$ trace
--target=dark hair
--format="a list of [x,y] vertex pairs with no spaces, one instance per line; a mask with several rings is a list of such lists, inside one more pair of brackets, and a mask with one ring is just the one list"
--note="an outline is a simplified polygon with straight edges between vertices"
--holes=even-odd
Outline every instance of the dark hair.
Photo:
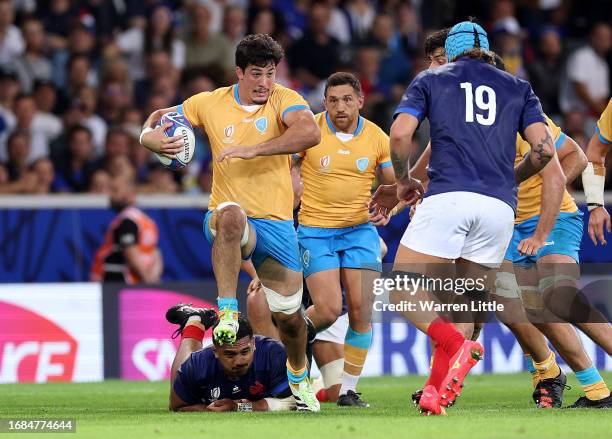
[[[239,328],[236,335],[236,341],[237,341],[245,337],[253,337],[253,331],[249,321],[242,313],[239,313],[238,320]],[[220,320],[218,320],[212,328],[216,328]],[[213,336],[213,343],[217,346],[221,346],[214,340]]]
[[90,140],[92,139],[92,134],[90,129],[83,125],[76,125],[72,127],[71,127],[68,133],[68,139],[72,139],[75,134],[79,132],[86,132]]
[[424,47],[426,56],[432,55],[435,50],[439,48],[444,48],[446,39],[447,39],[450,28],[446,28],[439,30],[432,33],[425,39]]
[[502,58],[497,53],[493,52],[491,52],[493,55],[494,66],[500,70],[505,71],[506,71],[505,63],[504,62]]
[[326,82],[324,92],[324,96],[327,96],[328,89],[331,87],[343,85],[350,85],[354,89],[358,96],[363,95],[361,85],[359,81],[356,76],[350,73],[346,72],[338,72],[329,76]]
[[264,67],[271,63],[276,66],[284,56],[284,52],[281,46],[271,36],[264,34],[251,34],[242,39],[236,48],[235,57],[236,65],[244,71],[250,65]]
[[497,65],[494,57],[495,53],[481,48],[473,48],[463,52],[453,58],[453,61],[456,61],[461,58],[464,57],[475,59],[480,59],[487,63],[497,67]]

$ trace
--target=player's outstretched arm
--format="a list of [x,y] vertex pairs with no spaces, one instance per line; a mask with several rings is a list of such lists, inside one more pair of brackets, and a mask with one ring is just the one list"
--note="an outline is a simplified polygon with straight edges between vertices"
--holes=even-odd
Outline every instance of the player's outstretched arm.
[[140,144],[152,151],[163,155],[171,159],[175,159],[175,154],[181,151],[183,146],[182,136],[166,137],[164,131],[172,125],[168,123],[155,128],[157,123],[164,114],[177,111],[178,106],[166,108],[157,110],[150,114],[144,123],[140,138]]
[[604,198],[605,176],[606,172],[605,165],[605,161],[608,151],[612,148],[612,144],[605,144],[599,137],[597,132],[592,137],[587,147],[586,154],[588,162],[587,166],[582,174],[582,180],[589,212],[588,234],[595,245],[599,242],[606,246],[606,241],[604,235],[604,228],[608,233],[612,232],[612,223],[610,215],[604,206]]
[[530,255],[534,255],[546,244],[546,240],[550,233],[554,225],[558,215],[565,188],[566,179],[557,157],[553,156],[552,160],[548,163],[540,173],[542,180],[541,212],[533,236],[522,240],[518,245],[518,249],[521,254]]
[[568,184],[575,180],[584,170],[587,166],[588,160],[586,155],[580,146],[570,137],[566,136],[563,142],[557,151],[560,164],[566,179],[566,184]]
[[282,135],[268,141],[252,146],[237,146],[224,149],[217,159],[220,162],[228,158],[232,158],[251,159],[258,156],[264,156],[290,154],[298,153],[316,145],[320,143],[321,137],[320,130],[315,121],[312,113],[309,109],[289,111],[286,115],[284,121],[288,128]]
[[525,129],[524,136],[531,147],[531,151],[526,155],[524,159],[515,169],[515,177],[517,184],[519,184],[542,170],[551,160],[556,154],[554,143],[550,130],[547,125],[541,122],[537,122],[530,125]]

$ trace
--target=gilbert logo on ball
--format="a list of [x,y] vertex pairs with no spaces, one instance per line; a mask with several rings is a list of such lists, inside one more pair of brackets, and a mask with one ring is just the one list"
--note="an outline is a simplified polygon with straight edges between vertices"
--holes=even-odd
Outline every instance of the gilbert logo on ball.
[[158,121],[158,126],[167,123],[171,123],[171,126],[165,130],[166,137],[181,136],[183,143],[183,150],[176,154],[176,159],[170,159],[159,154],[155,154],[161,163],[165,166],[171,169],[179,169],[184,167],[190,162],[193,157],[195,146],[195,138],[192,126],[184,116],[177,112],[167,113]]

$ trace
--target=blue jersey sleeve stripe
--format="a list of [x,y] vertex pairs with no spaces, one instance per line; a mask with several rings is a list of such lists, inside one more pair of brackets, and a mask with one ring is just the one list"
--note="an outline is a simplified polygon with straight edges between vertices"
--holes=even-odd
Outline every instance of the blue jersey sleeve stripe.
[[602,143],[607,145],[612,144],[612,140],[609,140],[607,139],[602,135],[598,126],[596,126],[596,132],[598,136],[599,139]]
[[396,116],[401,113],[406,113],[411,115],[415,117],[420,120],[422,116],[422,112],[414,108],[408,107],[401,107],[396,110],[394,117],[398,117]]
[[280,394],[284,391],[289,388],[289,384],[286,380],[281,382],[270,390],[270,395],[275,396]]
[[567,136],[566,135],[564,132],[561,132],[559,137],[555,143],[555,147],[557,150],[561,147],[565,140]]
[[309,108],[308,106],[301,104],[297,105],[293,105],[288,107],[283,111],[281,115],[281,119],[284,120],[286,114],[291,111],[298,110],[304,110]]
[[392,162],[391,161],[388,161],[381,163],[379,166],[380,169],[382,169],[392,166]]
[[183,104],[181,104],[177,106],[177,111],[180,115],[185,116],[184,113],[183,108]]

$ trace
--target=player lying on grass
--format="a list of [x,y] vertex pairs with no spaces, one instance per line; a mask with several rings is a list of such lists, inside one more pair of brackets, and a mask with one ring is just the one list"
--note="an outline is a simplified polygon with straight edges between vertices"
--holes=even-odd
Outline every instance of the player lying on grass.
[[[498,70],[485,62],[488,41],[486,32],[473,22],[462,22],[451,29],[444,47],[451,64],[419,74],[408,88],[396,112],[396,118],[391,129],[391,147],[397,185],[379,187],[371,205],[383,213],[390,211],[400,199],[412,204],[424,193],[421,183],[410,177],[408,155],[413,135],[421,121],[427,116],[431,125],[432,151],[429,189],[425,199],[416,212],[402,239],[396,255],[393,275],[406,278],[447,276],[456,266],[476,277],[494,279],[493,270],[500,265],[511,237],[516,203],[516,184],[537,173],[553,160],[558,164],[550,132],[546,125],[539,101],[527,83]],[[404,312],[404,316],[411,320],[416,327],[430,336],[436,344],[434,363],[439,363],[441,394],[433,384],[426,388],[419,402],[421,409],[428,414],[441,414],[447,406],[452,405],[460,392],[466,375],[485,351],[479,343],[465,339],[454,325],[433,312]],[[517,130],[529,141],[533,152],[514,170],[515,138]],[[405,294],[392,294],[396,300],[431,301],[428,291],[419,288],[408,300]]]
[[[341,314],[330,327],[317,333],[311,346],[314,359],[321,373],[321,380],[312,384],[317,393],[317,399],[322,402],[337,402],[341,389],[345,357],[344,352],[345,338],[349,325],[348,307],[344,299],[345,295],[342,291],[343,299]],[[265,296],[258,280],[255,276],[249,286],[247,296],[247,306],[249,318],[253,328],[254,333],[273,338],[278,338],[278,332],[271,320],[269,311],[265,304]],[[304,307],[307,308],[312,304],[308,288],[304,289]],[[387,245],[380,238],[381,258],[387,254]],[[246,272],[253,276],[254,271],[244,266]],[[378,217],[372,217],[372,221],[376,223]]]
[[287,358],[283,345],[276,340],[253,334],[251,326],[246,317],[239,315],[236,343],[221,343],[213,339],[213,345],[202,349],[202,342],[206,330],[219,324],[216,312],[211,309],[195,308],[189,305],[179,304],[167,310],[166,318],[170,323],[178,324],[181,341],[171,368],[170,409],[176,411],[279,411],[296,409],[295,401],[289,388],[285,365]]
[[219,323],[212,334],[218,343],[233,343],[236,339],[238,307],[236,292],[241,259],[251,259],[262,283],[269,307],[279,328],[279,335],[287,351],[287,375],[299,410],[318,412],[319,404],[310,386],[305,355],[306,337],[306,323],[300,311],[302,295],[302,270],[296,232],[293,226],[292,215],[293,198],[288,154],[300,152],[320,142],[320,131],[306,102],[297,92],[275,83],[276,67],[284,55],[282,47],[268,35],[258,34],[244,37],[236,48],[236,84],[191,96],[181,105],[156,111],[149,116],[144,125],[142,144],[154,152],[172,156],[182,149],[181,139],[164,137],[163,127],[154,128],[160,117],[167,112],[177,111],[185,116],[192,126],[203,129],[210,141],[213,158],[213,183],[209,209],[204,218],[204,235],[212,247],[212,261],[218,292]]

